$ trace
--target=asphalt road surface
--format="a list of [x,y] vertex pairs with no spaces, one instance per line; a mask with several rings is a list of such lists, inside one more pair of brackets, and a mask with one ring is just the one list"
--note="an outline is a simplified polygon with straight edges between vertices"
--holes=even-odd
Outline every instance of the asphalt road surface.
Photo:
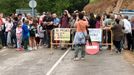
[[[74,51],[69,51],[69,52],[60,62],[54,69],[51,73],[51,75],[134,75],[134,66],[133,66],[126,61],[124,59],[122,55],[123,54],[117,54],[113,52],[111,53],[110,51],[104,50],[99,53],[100,54],[94,55],[87,55],[85,60],[75,61],[72,60]],[[42,48],[35,51],[27,52],[21,51],[23,52],[18,52],[13,49],[4,49],[0,51],[0,75],[46,75],[47,72],[50,71],[50,70],[57,61],[65,52],[67,50],[54,50],[53,53],[54,51],[53,55],[51,50],[46,48]]]

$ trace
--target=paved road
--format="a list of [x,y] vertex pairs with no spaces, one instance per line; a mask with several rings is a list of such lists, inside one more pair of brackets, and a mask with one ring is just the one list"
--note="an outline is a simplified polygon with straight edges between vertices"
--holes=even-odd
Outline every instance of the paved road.
[[53,65],[61,56],[65,51],[58,50],[54,51],[54,54],[50,54],[53,52],[51,50],[47,49],[42,49],[34,51],[28,52],[18,52],[12,49],[5,49],[1,51],[0,52],[0,75],[45,75],[46,73]]
[[[55,69],[52,73],[51,75],[133,75],[134,73],[134,68],[132,65],[125,61],[122,55],[115,54],[115,52],[112,56],[111,53],[108,51],[105,50],[96,55],[91,55],[86,57],[86,60],[82,61],[74,61],[71,59],[73,56],[73,51],[70,51]],[[51,55],[51,50],[43,48],[35,51],[29,52],[16,52],[15,50],[11,49],[5,49],[1,51],[0,52],[0,75],[45,75],[55,63],[64,53],[66,51],[59,50],[55,50],[53,55],[52,53]]]
[[124,60],[123,55],[124,54],[119,55],[113,52],[112,52],[105,50],[96,55],[92,55],[91,57],[91,55],[86,57],[86,60],[82,61],[74,61],[69,57],[73,57],[73,52],[71,51],[63,60],[61,64],[60,62],[60,64],[55,70],[52,75],[134,75],[134,66],[133,66]]

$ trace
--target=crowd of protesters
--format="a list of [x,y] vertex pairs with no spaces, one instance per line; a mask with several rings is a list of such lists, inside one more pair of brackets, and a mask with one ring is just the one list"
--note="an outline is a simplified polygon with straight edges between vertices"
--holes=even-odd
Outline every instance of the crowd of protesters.
[[[95,14],[91,13],[87,16],[85,12],[84,11],[80,12],[76,10],[74,13],[70,14],[66,9],[61,16],[62,17],[58,17],[56,13],[45,12],[41,15],[36,17],[32,17],[31,14],[11,14],[10,16],[4,17],[3,18],[3,13],[0,13],[0,43],[4,49],[5,48],[8,47],[17,48],[18,51],[25,50],[25,51],[34,50],[38,49],[40,46],[44,46],[48,48],[52,47],[51,46],[51,30],[55,28],[75,28],[76,26],[76,31],[74,30],[71,31],[71,38],[72,38],[70,42],[77,43],[78,44],[80,42],[85,42],[82,40],[80,41],[78,38],[79,34],[82,39],[83,34],[84,33],[77,33],[86,30],[82,28],[104,28],[103,35],[102,34],[103,40],[102,42],[106,42],[111,43],[111,37],[113,37],[113,43],[117,49],[117,51],[115,51],[120,53],[122,49],[125,49],[134,51],[134,29],[133,31],[134,25],[134,15],[132,18],[128,18],[130,17],[119,14],[115,14],[111,13],[107,14]],[[65,49],[69,46],[65,45],[61,45],[60,47],[63,49]],[[76,53],[75,57],[77,58],[78,51],[76,51]],[[60,43],[66,43],[66,41],[60,41]],[[112,30],[113,34],[113,36],[111,36],[111,31],[109,30]],[[124,48],[124,44],[127,44],[127,47]],[[108,49],[111,49],[111,45],[110,46],[109,44]],[[84,53],[83,51],[82,57],[84,58]],[[85,36],[86,36],[85,32],[84,35]],[[79,25],[82,24],[81,26]],[[104,29],[107,28],[109,29]]]

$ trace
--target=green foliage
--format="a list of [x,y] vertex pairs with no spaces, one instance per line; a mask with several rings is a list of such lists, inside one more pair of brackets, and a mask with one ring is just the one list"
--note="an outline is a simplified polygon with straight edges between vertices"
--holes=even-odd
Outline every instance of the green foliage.
[[[37,11],[41,13],[42,12],[46,11],[55,12],[59,14],[63,12],[62,11],[65,9],[69,9],[67,10],[73,11],[79,9],[77,10],[82,10],[84,6],[88,3],[89,3],[89,0],[36,0],[37,2],[37,8],[36,6]],[[2,12],[6,14],[9,14],[15,12],[16,9],[20,9],[22,8],[26,9],[24,8],[29,8],[28,4],[29,2],[29,0],[0,0],[0,12]]]

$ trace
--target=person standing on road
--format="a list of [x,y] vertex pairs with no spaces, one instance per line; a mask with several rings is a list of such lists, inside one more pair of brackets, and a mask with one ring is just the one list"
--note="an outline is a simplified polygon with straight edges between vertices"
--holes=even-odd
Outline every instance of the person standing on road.
[[[64,10],[64,12],[61,18],[60,23],[60,28],[70,28],[69,21],[71,17],[70,12],[69,14],[68,10]],[[67,48],[67,45],[61,45],[61,49],[64,50]],[[68,43],[65,41],[59,41],[62,43]]]
[[28,27],[29,21],[27,20],[25,20],[25,22],[22,26],[22,38],[24,46],[25,51],[28,51],[29,38],[29,31]]
[[128,19],[128,16],[125,16],[123,20],[124,24],[124,32],[126,36],[127,40],[127,50],[130,50],[131,49],[132,41],[131,39],[132,35],[132,31],[131,24]]
[[123,28],[123,26],[119,24],[120,20],[118,19],[115,20],[116,24],[111,28],[113,33],[113,43],[117,49],[116,53],[121,53],[121,49],[122,51],[121,46],[121,42],[123,38],[124,34],[122,30]]
[[44,24],[46,28],[46,37],[45,35],[46,41],[46,47],[49,48],[51,47],[51,39],[52,35],[51,37],[51,32],[54,26],[53,25],[53,20],[52,15],[49,11],[44,18],[43,22],[44,20]]
[[20,51],[22,50],[22,45],[21,47],[22,39],[22,26],[21,22],[19,22],[17,28],[16,27],[16,32],[17,44],[17,50]]
[[85,50],[86,38],[85,38],[87,35],[87,31],[88,23],[87,19],[84,19],[84,14],[80,13],[79,14],[76,20],[75,25],[76,29],[76,33],[74,38],[74,42],[73,42],[75,46],[75,53],[74,60],[77,60],[75,61],[79,60],[78,55],[81,50],[81,59],[84,59],[85,57]]
[[13,26],[13,22],[12,22],[10,17],[7,17],[5,25],[6,29],[6,38],[7,40],[6,41],[8,46],[11,45],[11,30]]

